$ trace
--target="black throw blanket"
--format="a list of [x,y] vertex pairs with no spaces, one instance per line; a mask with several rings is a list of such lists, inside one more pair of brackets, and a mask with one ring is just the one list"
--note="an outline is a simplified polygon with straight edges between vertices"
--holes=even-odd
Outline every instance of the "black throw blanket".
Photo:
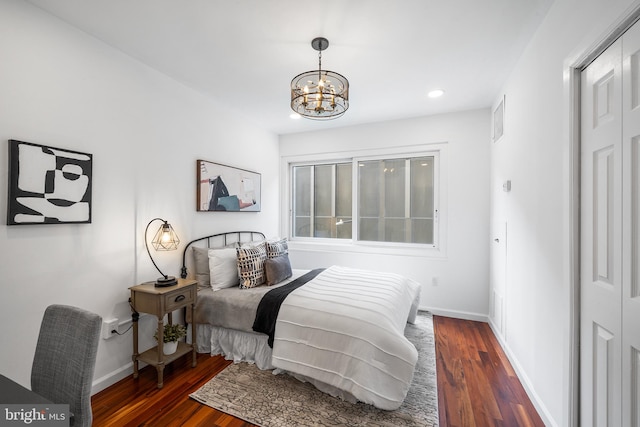
[[256,315],[253,326],[255,332],[263,333],[268,335],[268,345],[273,349],[276,322],[281,305],[289,294],[296,289],[302,286],[314,278],[324,270],[323,268],[312,270],[289,283],[280,287],[271,290],[263,296],[258,306]]

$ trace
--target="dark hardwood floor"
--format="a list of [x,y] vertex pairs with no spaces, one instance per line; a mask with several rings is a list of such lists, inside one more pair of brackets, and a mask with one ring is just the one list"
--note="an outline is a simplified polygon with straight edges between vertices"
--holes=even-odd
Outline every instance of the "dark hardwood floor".
[[511,365],[488,324],[484,323],[434,316],[434,321],[440,426],[545,426],[516,375]]
[[[440,426],[540,426],[544,425],[527,396],[489,326],[483,323],[434,316]],[[94,427],[111,426],[196,426],[247,427],[251,424],[203,405],[188,397],[190,393],[196,390],[230,363],[222,358],[199,354],[197,367],[191,369],[189,357],[185,356],[166,367],[164,373],[164,388],[156,389],[156,368],[146,367],[141,370],[139,378],[134,380],[131,375],[92,397]]]

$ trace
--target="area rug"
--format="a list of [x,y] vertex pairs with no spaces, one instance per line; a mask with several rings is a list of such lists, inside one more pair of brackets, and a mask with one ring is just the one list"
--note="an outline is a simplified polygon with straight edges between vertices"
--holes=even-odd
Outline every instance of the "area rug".
[[406,398],[401,407],[393,411],[385,411],[363,403],[352,404],[321,392],[310,384],[301,382],[288,375],[273,375],[271,371],[262,371],[250,364],[240,363],[230,365],[197,391],[189,396],[195,400],[246,421],[263,427],[306,426],[378,426],[382,427],[411,426],[438,426],[437,390],[433,322],[431,314],[427,312],[420,312],[415,325],[406,324],[405,335],[417,348],[419,357],[411,386]]

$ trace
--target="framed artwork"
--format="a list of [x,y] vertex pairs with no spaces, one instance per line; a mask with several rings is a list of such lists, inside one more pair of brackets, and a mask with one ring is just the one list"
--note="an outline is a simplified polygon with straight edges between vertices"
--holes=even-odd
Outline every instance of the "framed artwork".
[[7,225],[82,223],[91,223],[92,171],[92,155],[85,153],[14,140],[9,140],[9,147]]
[[499,140],[503,136],[504,132],[504,119],[505,101],[505,97],[503,96],[493,113],[493,141],[495,142]]
[[258,173],[203,160],[197,160],[197,180],[198,184],[197,193],[197,211],[203,211],[259,212],[261,208],[261,175]]

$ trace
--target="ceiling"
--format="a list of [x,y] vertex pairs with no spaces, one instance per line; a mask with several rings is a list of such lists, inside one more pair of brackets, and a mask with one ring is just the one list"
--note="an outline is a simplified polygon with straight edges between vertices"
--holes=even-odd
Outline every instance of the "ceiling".
[[[292,0],[28,0],[33,4],[218,102],[226,108],[237,110],[261,127],[281,134],[436,114],[491,106],[510,71],[554,0],[325,0],[321,2]],[[290,118],[290,80],[301,72],[317,69],[319,55],[311,46],[311,40],[318,36],[326,37],[331,45],[322,53],[322,67],[342,74],[350,80],[350,107],[343,117],[328,122]],[[433,100],[426,93],[436,88],[445,90],[444,96]]]

